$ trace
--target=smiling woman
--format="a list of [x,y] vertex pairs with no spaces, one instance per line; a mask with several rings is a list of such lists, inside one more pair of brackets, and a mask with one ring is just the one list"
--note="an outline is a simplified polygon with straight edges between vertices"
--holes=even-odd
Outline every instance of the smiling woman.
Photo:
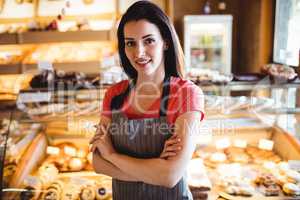
[[131,200],[146,199],[161,200],[192,199],[186,180],[185,174],[187,165],[192,156],[195,146],[193,142],[193,137],[200,129],[200,122],[203,118],[203,112],[204,98],[201,89],[189,81],[183,79],[181,50],[176,33],[168,18],[159,7],[148,1],[139,1],[130,6],[122,18],[118,28],[118,48],[122,67],[128,76],[130,80],[119,82],[108,89],[104,97],[101,118],[96,134],[91,140],[93,156],[93,165],[96,172],[105,174],[113,177],[113,200]]
[[139,76],[153,76],[153,73],[164,75],[164,67],[163,52],[165,48],[166,50],[167,44],[163,39],[160,33],[158,27],[146,20],[141,20],[137,21],[128,22],[124,28],[125,42],[125,51],[126,55],[134,69],[138,72]]

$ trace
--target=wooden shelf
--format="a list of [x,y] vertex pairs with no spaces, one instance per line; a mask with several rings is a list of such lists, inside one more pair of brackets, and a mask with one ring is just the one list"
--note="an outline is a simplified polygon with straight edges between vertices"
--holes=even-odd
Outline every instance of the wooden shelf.
[[[78,61],[78,62],[59,63],[53,63],[53,68],[56,69],[63,70],[66,72],[77,72],[75,71],[82,72],[88,74],[99,73],[100,71],[100,61],[81,61],[83,62]],[[22,64],[22,72],[28,72],[37,71],[38,69],[38,67],[36,63],[34,64]]]
[[[81,72],[88,74],[99,74],[100,72],[100,61],[85,61],[81,62],[77,62],[59,63],[53,63],[54,70],[55,69],[63,70],[67,72],[72,72],[76,71]],[[38,67],[36,63],[32,64],[25,64],[19,63],[17,64],[0,64],[0,74],[19,74],[28,72],[32,73],[33,72],[34,73],[38,71]]]
[[18,64],[0,64],[0,74],[18,74],[22,73],[22,64],[20,63],[16,63]]
[[0,36],[0,45],[11,44],[16,44],[17,42],[17,34],[15,33],[1,33]]
[[91,41],[106,41],[110,40],[110,31],[108,30],[102,30],[100,31],[70,31],[66,32],[50,31],[27,32],[21,33],[14,33],[10,34],[8,33],[4,33],[0,34],[0,44],[33,44],[40,43],[61,42],[70,42]]

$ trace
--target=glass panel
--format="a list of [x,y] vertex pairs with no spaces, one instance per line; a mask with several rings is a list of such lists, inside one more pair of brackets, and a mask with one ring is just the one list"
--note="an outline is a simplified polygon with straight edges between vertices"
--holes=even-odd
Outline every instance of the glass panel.
[[277,0],[276,9],[275,35],[274,40],[274,61],[280,63],[294,66],[298,66],[299,64],[300,36],[299,38],[300,32],[300,28],[299,24],[300,18],[300,0]]

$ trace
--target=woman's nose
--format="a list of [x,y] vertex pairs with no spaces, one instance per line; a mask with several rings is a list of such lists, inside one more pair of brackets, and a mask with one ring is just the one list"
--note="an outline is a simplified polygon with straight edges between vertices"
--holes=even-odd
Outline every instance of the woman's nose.
[[145,55],[145,48],[143,44],[139,44],[136,46],[135,55],[137,58],[142,56]]

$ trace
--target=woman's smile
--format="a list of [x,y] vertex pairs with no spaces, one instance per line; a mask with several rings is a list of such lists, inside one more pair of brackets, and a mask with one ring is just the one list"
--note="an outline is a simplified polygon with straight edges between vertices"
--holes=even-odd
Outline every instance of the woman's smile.
[[141,68],[146,68],[147,67],[150,62],[151,64],[151,59],[149,58],[139,58],[135,60],[135,63]]

